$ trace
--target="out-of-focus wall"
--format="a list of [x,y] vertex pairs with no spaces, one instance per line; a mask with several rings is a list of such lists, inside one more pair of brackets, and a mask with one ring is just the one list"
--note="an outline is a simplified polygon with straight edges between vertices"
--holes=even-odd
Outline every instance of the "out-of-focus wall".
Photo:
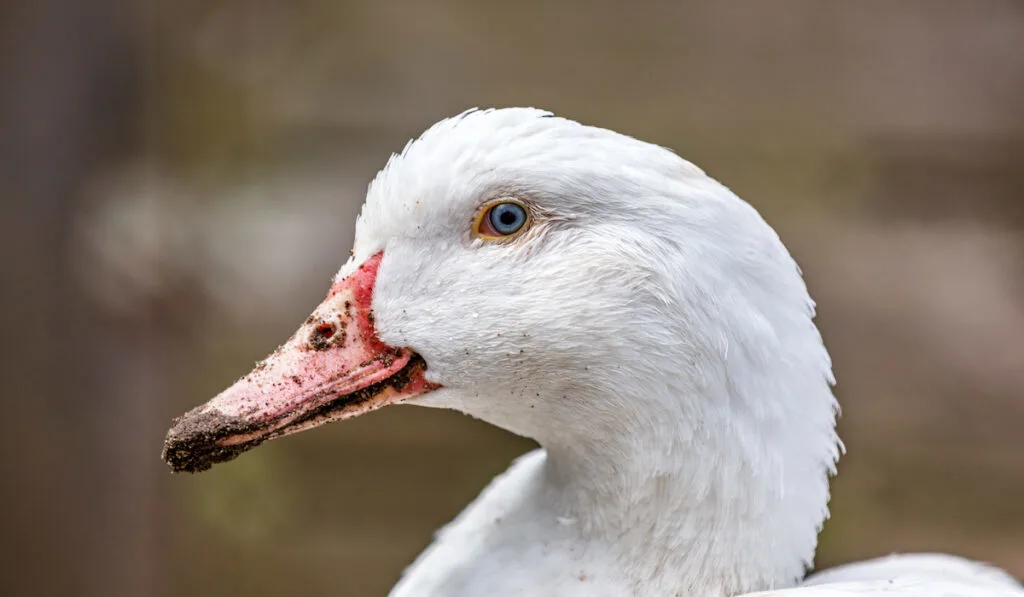
[[5,482],[0,515],[5,585],[24,595],[382,595],[439,527],[530,443],[453,413],[402,407],[279,441],[197,477],[169,476],[158,456],[169,418],[210,397],[284,339],[320,299],[347,253],[365,186],[393,151],[438,118],[475,106],[533,105],[672,147],[752,202],[780,232],[804,268],[836,366],[847,447],[819,555],[820,565],[902,550],[945,550],[988,560],[1024,575],[1024,200],[1024,5],[1014,0],[725,3],[713,2],[439,2],[171,0],[13,0],[0,6],[0,235],[5,293],[0,293],[4,427],[0,444]]

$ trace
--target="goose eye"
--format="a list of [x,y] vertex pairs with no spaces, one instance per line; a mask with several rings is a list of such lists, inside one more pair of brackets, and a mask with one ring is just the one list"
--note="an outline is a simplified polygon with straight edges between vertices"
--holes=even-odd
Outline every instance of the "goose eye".
[[477,233],[484,238],[490,237],[494,238],[509,237],[515,235],[524,229],[530,218],[526,208],[518,202],[506,201],[492,205],[482,213],[477,225]]

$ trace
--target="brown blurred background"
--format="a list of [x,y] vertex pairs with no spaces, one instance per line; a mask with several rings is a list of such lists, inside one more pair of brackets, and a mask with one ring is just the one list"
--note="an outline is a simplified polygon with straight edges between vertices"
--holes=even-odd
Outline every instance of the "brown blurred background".
[[382,595],[442,525],[530,443],[454,413],[402,407],[283,440],[199,476],[171,476],[158,455],[170,418],[215,394],[285,338],[321,298],[348,249],[365,186],[390,154],[435,120],[473,106],[535,105],[675,148],[751,201],[778,229],[803,266],[820,308],[820,323],[835,360],[847,447],[818,558],[821,565],[902,550],[945,550],[985,559],[1024,575],[1024,21],[1024,4],[1017,0],[706,2],[223,0],[8,0],[0,4],[0,212],[2,358],[2,594],[47,596]]

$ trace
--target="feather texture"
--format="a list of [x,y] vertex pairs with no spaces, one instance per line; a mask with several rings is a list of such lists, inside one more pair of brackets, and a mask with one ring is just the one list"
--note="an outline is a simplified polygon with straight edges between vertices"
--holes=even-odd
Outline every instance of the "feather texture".
[[[749,204],[672,151],[610,131],[583,125],[533,109],[472,110],[436,124],[389,161],[370,186],[358,224],[353,256],[337,275],[340,281],[371,255],[384,251],[372,301],[378,334],[387,345],[413,348],[428,363],[427,379],[444,387],[411,403],[459,410],[539,442],[542,448],[520,459],[439,535],[393,590],[392,596],[619,595],[714,597],[796,586],[813,563],[818,533],[828,514],[828,482],[840,454],[831,362],[814,321],[814,306],[796,264],[774,231]],[[761,594],[815,597],[847,595],[1003,595],[1016,591],[1010,581],[967,563],[964,575],[911,559],[869,563],[812,577],[806,586]],[[510,243],[482,242],[469,228],[482,204],[504,197],[515,197],[533,212],[533,229]]]

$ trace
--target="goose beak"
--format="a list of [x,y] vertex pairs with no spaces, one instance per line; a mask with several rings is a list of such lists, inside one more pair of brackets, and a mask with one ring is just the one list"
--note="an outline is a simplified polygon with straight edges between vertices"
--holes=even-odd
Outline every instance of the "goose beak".
[[290,340],[261,362],[248,374],[207,403],[176,419],[165,440],[162,458],[176,472],[198,472],[235,457],[267,440],[309,429],[331,421],[351,418],[389,404],[400,402],[437,388],[423,377],[426,365],[422,358],[407,348],[393,348],[382,343],[375,334],[371,307],[374,284],[382,253],[378,253],[332,287],[326,299],[309,317]]

